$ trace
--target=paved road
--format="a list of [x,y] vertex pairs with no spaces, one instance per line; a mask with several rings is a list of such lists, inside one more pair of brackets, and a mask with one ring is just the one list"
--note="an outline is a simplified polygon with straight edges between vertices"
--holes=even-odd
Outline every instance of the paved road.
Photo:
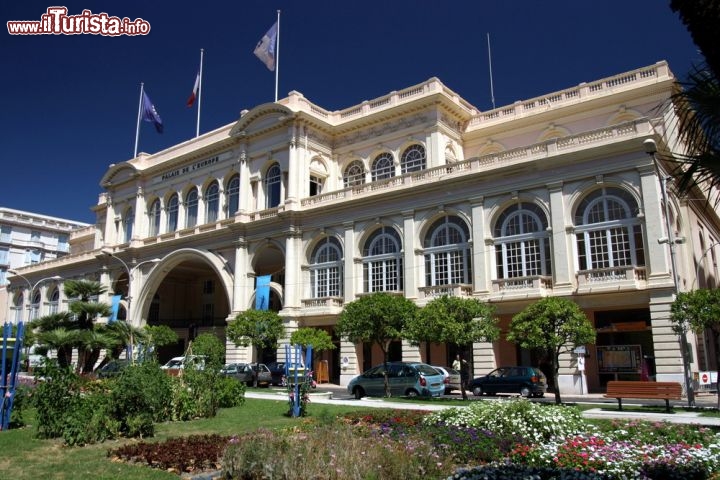
[[[579,396],[562,396],[563,403],[571,404],[575,403],[596,405],[598,407],[583,411],[583,415],[587,418],[630,418],[663,421],[674,423],[697,424],[720,427],[720,417],[702,417],[699,412],[692,412],[676,409],[671,414],[650,412],[622,411],[617,410],[617,400],[604,398],[600,393]],[[437,410],[453,407],[452,402],[435,403],[427,402],[412,403],[387,401],[381,398],[364,398],[358,401],[350,395],[345,387],[331,384],[321,384],[311,394],[311,403],[360,406],[378,408]],[[264,391],[254,390],[246,393],[247,398],[256,398],[278,400],[285,400],[285,390],[275,388]],[[703,394],[696,397],[696,404],[698,408],[711,408],[716,406],[717,398],[714,394]],[[665,401],[641,400],[623,400],[623,406],[640,405],[648,405],[665,406]],[[470,393],[467,398],[477,401],[500,401],[513,396],[482,397],[474,397]],[[554,394],[550,394],[541,399],[533,399],[532,401],[554,403]],[[687,406],[687,401],[671,401],[671,406]],[[459,392],[444,397],[461,399]]]

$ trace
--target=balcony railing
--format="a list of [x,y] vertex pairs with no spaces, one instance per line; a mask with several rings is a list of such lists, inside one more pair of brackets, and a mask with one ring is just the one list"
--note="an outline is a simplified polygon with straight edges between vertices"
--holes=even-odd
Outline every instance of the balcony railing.
[[553,285],[551,276],[526,276],[522,277],[517,277],[493,280],[493,293],[506,293],[510,292],[514,293],[519,291],[528,292],[533,291],[538,292],[552,290]]
[[459,297],[471,297],[473,293],[472,285],[466,284],[449,284],[447,285],[442,285],[423,287],[418,288],[421,298],[428,298],[432,299],[445,295]]
[[303,308],[316,309],[331,309],[336,308],[340,309],[344,306],[344,301],[342,297],[336,297],[323,297],[307,299],[302,299],[301,302]]
[[631,266],[622,266],[618,267],[612,267],[578,271],[577,274],[578,289],[586,289],[600,286],[623,287],[639,288],[643,286],[647,279],[645,267]]

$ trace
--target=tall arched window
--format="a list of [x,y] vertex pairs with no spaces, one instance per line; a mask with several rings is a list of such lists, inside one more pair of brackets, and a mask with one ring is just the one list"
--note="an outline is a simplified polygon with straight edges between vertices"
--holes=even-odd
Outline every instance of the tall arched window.
[[60,295],[59,288],[55,287],[52,292],[50,296],[50,300],[48,304],[48,313],[51,315],[55,314],[59,312],[59,297]]
[[637,202],[629,192],[615,187],[606,187],[592,191],[580,202],[575,212],[575,220],[579,270],[587,270],[637,265],[641,266],[645,264],[644,251],[644,243]]
[[125,212],[125,215],[123,219],[123,226],[124,242],[128,243],[132,240],[134,221],[134,211],[132,208],[128,208]]
[[178,222],[179,202],[177,194],[173,194],[168,201],[167,208],[167,231],[172,232],[176,231],[178,227]]
[[363,249],[363,259],[364,291],[368,293],[380,291],[401,291],[403,287],[402,256],[402,244],[400,236],[397,231],[392,228],[383,226],[372,233],[367,240]]
[[219,187],[217,182],[213,181],[208,187],[205,192],[205,223],[211,223],[217,221],[219,210]]
[[266,200],[265,208],[273,208],[280,205],[281,197],[281,177],[282,173],[278,164],[273,164],[267,171],[264,181]]
[[446,216],[436,221],[429,230],[424,240],[424,248],[426,285],[431,286],[453,284],[466,284],[471,283],[471,253],[469,241],[470,235],[468,226],[462,219],[456,216]]
[[156,199],[151,205],[148,213],[149,223],[149,236],[157,236],[160,232],[161,209],[161,205],[159,199]]
[[239,200],[240,178],[238,174],[233,175],[227,184],[226,191],[226,203],[227,207],[226,216],[228,218],[232,217],[238,212],[239,208]]
[[18,293],[15,298],[13,305],[15,312],[15,324],[17,324],[24,321],[23,315],[24,301],[24,293]]
[[373,162],[371,171],[372,181],[376,181],[393,177],[395,174],[394,160],[392,154],[386,152],[377,156]]
[[310,267],[312,294],[312,298],[318,298],[342,295],[342,248],[339,241],[333,237],[327,237],[320,242],[315,248],[312,255]]
[[198,195],[197,190],[194,186],[186,195],[185,205],[186,213],[185,228],[191,228],[197,226],[198,204]]
[[539,206],[533,203],[521,202],[504,210],[497,220],[494,230],[494,241],[496,257],[497,279],[503,279],[532,276],[545,276],[551,274],[551,258],[547,216]]
[[425,149],[422,145],[416,144],[408,147],[403,153],[401,157],[401,170],[402,174],[422,170],[426,168],[426,156]]
[[365,173],[363,165],[361,161],[357,160],[351,163],[346,169],[343,176],[343,182],[345,188],[361,185],[365,183]]
[[31,303],[30,308],[30,320],[34,320],[40,317],[41,298],[41,294],[40,290],[36,290],[33,294]]

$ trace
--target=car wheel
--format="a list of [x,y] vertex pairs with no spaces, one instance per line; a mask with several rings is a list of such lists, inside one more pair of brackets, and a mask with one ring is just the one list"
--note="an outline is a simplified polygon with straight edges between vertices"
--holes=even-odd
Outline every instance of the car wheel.
[[530,398],[532,394],[529,388],[525,386],[522,386],[520,390],[520,394],[521,396],[526,398]]
[[413,389],[411,389],[406,392],[406,396],[412,398],[418,397],[418,395],[419,395],[417,391]]
[[481,386],[474,386],[472,392],[474,396],[482,396],[484,392]]
[[355,387],[353,390],[353,394],[355,399],[359,400],[365,396],[364,390],[360,387]]

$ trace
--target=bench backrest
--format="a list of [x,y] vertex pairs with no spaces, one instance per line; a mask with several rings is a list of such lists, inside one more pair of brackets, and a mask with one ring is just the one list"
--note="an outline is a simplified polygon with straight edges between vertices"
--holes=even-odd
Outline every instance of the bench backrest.
[[682,387],[680,383],[676,382],[655,382],[633,381],[608,381],[606,395],[619,395],[619,396],[631,394],[636,395],[648,395],[652,396],[659,395],[667,396],[673,398],[681,398],[682,394]]

